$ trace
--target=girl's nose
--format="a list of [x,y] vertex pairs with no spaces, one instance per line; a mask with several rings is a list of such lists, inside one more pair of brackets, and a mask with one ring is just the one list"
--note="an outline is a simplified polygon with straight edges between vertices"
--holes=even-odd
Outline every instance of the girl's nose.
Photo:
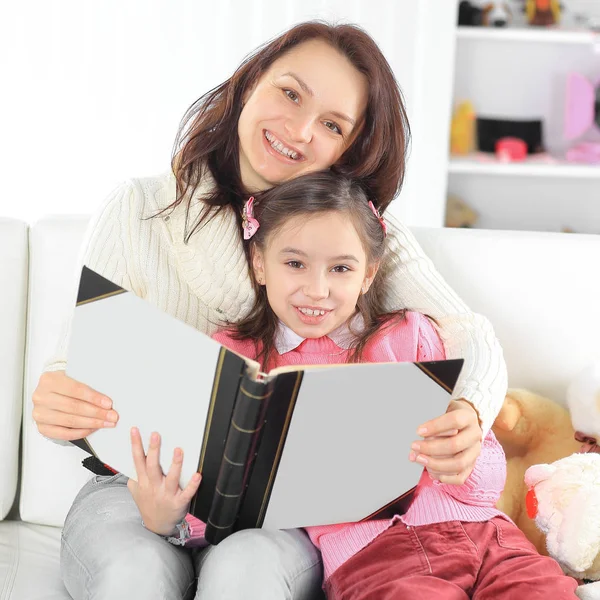
[[327,298],[329,294],[328,286],[326,277],[319,275],[314,275],[306,284],[304,290],[305,295],[309,298],[313,300],[321,300]]

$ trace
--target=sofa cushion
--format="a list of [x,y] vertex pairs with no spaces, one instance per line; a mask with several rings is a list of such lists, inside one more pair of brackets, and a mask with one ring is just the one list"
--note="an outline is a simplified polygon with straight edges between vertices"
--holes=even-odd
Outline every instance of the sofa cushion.
[[31,415],[32,407],[32,394],[37,384],[45,363],[54,355],[56,343],[63,331],[65,320],[74,305],[78,281],[77,268],[81,246],[88,219],[81,217],[58,217],[40,220],[30,231],[30,284],[23,424],[22,478],[20,504],[20,516],[24,521],[47,525],[61,526],[69,508],[77,492],[91,475],[80,465],[85,452],[71,445],[61,446],[45,438],[39,433]]
[[60,528],[42,526],[13,521],[5,521],[0,524],[0,596],[3,600],[71,600],[61,580],[59,563],[60,543]]
[[511,387],[524,387],[564,404],[566,387],[575,375],[595,358],[600,358],[597,334],[600,321],[600,277],[594,274],[600,263],[600,236],[556,233],[449,229],[416,229],[415,235],[440,272],[471,309],[489,318],[503,347]]
[[0,519],[5,518],[13,503],[17,487],[18,475],[18,460],[23,384],[23,373],[25,345],[28,267],[28,229],[26,224],[16,220],[0,219],[0,414]]

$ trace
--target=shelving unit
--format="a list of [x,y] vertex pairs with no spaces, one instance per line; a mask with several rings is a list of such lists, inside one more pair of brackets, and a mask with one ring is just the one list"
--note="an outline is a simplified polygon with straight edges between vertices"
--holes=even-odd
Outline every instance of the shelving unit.
[[[471,100],[478,116],[503,119],[541,119],[543,123],[543,139],[547,154],[530,156],[526,161],[512,163],[500,162],[491,154],[478,153],[464,157],[450,156],[448,162],[448,195],[459,197],[480,215],[475,227],[561,231],[565,230],[600,234],[600,166],[568,162],[562,158],[568,147],[581,140],[565,141],[562,130],[566,75],[574,70],[592,79],[600,79],[600,33],[570,27],[536,28],[517,23],[506,28],[471,27],[455,26],[456,42],[453,106],[464,100]],[[600,131],[587,134],[584,139],[600,141]]]

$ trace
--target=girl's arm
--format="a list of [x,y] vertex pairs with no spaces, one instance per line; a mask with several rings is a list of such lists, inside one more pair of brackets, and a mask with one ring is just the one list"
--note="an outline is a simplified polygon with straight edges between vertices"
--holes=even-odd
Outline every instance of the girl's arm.
[[408,228],[386,215],[389,226],[387,263],[390,269],[387,275],[391,291],[389,302],[390,310],[404,308],[422,312],[434,318],[439,326],[439,332],[445,348],[446,358],[464,358],[464,365],[452,398],[466,400],[477,412],[484,438],[490,428],[502,405],[507,387],[507,375],[502,350],[489,321],[483,316],[473,313],[441,277]]

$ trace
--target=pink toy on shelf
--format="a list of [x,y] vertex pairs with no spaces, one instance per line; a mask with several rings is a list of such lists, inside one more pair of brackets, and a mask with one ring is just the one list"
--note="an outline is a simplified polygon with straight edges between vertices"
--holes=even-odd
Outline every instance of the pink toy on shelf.
[[497,140],[495,147],[495,154],[500,162],[513,162],[524,161],[527,157],[527,144],[521,139],[513,137],[507,137]]
[[[565,110],[564,135],[567,140],[572,140],[585,134],[590,130],[595,129],[600,130],[600,80],[594,82],[578,73],[570,73],[568,77]],[[570,148],[565,154],[568,161],[596,164],[600,164],[600,143],[592,140],[585,140]]]
[[600,124],[600,81],[595,83],[578,73],[570,73],[567,82],[567,91],[564,134],[567,139],[571,140],[582,135],[589,129],[594,126]]

